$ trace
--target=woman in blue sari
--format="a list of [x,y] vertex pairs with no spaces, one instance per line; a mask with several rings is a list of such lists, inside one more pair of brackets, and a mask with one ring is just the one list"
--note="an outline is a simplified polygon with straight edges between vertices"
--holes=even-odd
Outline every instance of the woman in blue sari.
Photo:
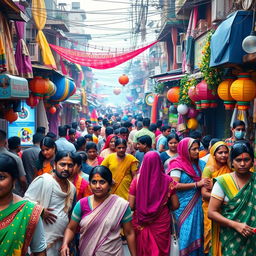
[[180,256],[199,256],[204,255],[203,250],[203,213],[202,209],[201,186],[207,185],[205,180],[201,178],[201,171],[198,166],[199,152],[199,143],[197,140],[190,138],[183,138],[178,145],[178,157],[172,160],[169,164],[168,172],[174,180],[178,182],[176,189],[180,204],[180,208],[174,212],[177,221],[178,229],[180,235],[179,238]]

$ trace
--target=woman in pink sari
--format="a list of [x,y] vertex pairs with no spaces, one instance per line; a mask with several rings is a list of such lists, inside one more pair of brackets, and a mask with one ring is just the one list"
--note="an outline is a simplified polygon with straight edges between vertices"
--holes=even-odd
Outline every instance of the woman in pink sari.
[[176,196],[174,188],[176,184],[169,176],[164,173],[164,169],[159,155],[157,152],[151,151],[145,154],[145,155],[137,177],[132,182],[130,188],[129,202],[132,209],[135,210],[132,222],[135,230],[137,250],[137,255],[142,256],[168,256],[170,252],[170,224],[171,222],[169,206],[171,210],[175,210],[179,208],[179,204],[178,197]]
[[79,244],[80,256],[123,256],[123,248],[120,233],[121,228],[123,228],[127,241],[131,256],[136,256],[135,234],[131,223],[132,215],[131,210],[127,201],[116,195],[110,193],[112,182],[112,174],[108,168],[104,166],[97,166],[92,169],[89,178],[90,185],[93,195],[82,199],[75,205],[70,222],[65,232],[63,242],[61,249],[61,256],[70,256],[70,251],[68,245],[73,239],[79,224],[80,226],[80,240]]

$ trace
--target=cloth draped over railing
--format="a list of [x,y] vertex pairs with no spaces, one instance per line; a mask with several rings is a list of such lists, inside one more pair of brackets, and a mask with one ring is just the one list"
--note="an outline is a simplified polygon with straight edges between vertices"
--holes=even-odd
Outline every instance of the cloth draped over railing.
[[18,71],[16,65],[14,55],[14,50],[12,42],[12,38],[10,28],[8,21],[3,13],[0,10],[0,73],[5,72],[7,72],[12,75],[18,75]]
[[[15,53],[15,60],[18,71],[20,76],[26,78],[33,78],[33,73],[31,61],[30,56],[28,49],[24,40],[25,26],[25,22],[17,21],[16,20],[15,24],[18,40]],[[23,11],[24,11],[25,7],[18,3],[16,3],[17,6]]]
[[56,69],[56,63],[48,43],[46,38],[42,30],[44,29],[46,23],[47,17],[45,2],[44,0],[32,0],[32,13],[36,26],[38,30],[38,33],[36,37],[36,41],[37,41],[41,49],[41,52],[44,64],[53,68]]
[[75,50],[62,47],[50,44],[50,47],[63,58],[71,62],[85,66],[97,69],[105,69],[112,68],[121,64],[135,57],[152,46],[158,42],[159,41],[156,41],[148,45],[130,52],[122,53],[115,53],[107,52],[109,53],[90,52]]

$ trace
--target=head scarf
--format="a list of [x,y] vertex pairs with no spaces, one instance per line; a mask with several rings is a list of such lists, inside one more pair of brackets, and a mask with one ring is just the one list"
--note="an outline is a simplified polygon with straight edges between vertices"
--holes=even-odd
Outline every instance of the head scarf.
[[107,138],[107,139],[104,146],[101,151],[102,151],[107,148],[109,148],[110,141],[115,137],[117,136],[114,134],[110,134]]
[[[179,142],[177,149],[178,157],[170,161],[169,166],[167,173],[169,174],[172,170],[176,169],[184,171],[187,174],[195,181],[199,181],[201,178],[201,177],[197,175],[196,171],[194,169],[190,156],[189,150],[192,145],[196,140],[192,138],[186,137]],[[200,172],[200,169],[198,165],[197,164],[197,168]]]
[[227,149],[229,150],[229,149],[226,143],[222,141],[218,141],[220,142],[217,142],[211,147],[210,152],[210,156],[208,161],[205,167],[206,168],[210,168],[212,173],[212,177],[214,178],[219,176],[223,174],[230,173],[231,171],[231,170],[228,165],[228,163],[225,165],[220,167],[215,159],[215,154],[217,150],[220,146],[226,146]]
[[160,157],[158,153],[153,151],[149,151],[149,152],[145,154],[142,164],[140,168],[139,175],[136,192],[136,199],[137,215],[139,223],[143,224],[145,223],[152,222],[158,215],[159,211],[163,205],[164,201],[166,198],[169,188],[170,182],[173,182],[172,178],[165,174],[163,166]]

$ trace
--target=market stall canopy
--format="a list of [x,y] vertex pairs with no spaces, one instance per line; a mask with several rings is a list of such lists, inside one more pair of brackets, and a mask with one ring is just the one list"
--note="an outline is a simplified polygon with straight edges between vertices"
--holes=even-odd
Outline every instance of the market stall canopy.
[[158,74],[150,77],[151,79],[155,79],[155,81],[159,83],[162,82],[174,81],[182,79],[182,78],[186,75],[182,73],[182,69],[175,69],[177,70],[173,70],[169,72]]
[[14,76],[6,74],[2,74],[4,75],[0,75],[0,99],[23,98],[28,98],[29,96],[29,92],[28,81],[24,78]]
[[6,15],[8,19],[18,21],[23,21],[27,22],[29,19],[26,15],[26,14],[22,12],[18,6],[11,0],[1,0],[0,3],[0,8],[1,12],[2,12]]
[[252,12],[248,11],[236,11],[228,16],[227,19],[222,22],[212,36],[211,43],[211,52],[210,67],[214,67],[226,64],[243,64],[243,57],[246,53],[242,48],[242,42],[244,38],[250,34],[252,25]]

